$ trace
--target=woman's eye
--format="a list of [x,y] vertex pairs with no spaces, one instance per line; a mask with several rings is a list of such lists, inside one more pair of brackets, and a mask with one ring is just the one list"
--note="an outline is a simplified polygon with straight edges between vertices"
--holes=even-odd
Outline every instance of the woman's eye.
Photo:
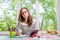
[[27,11],[26,11],[22,14],[27,13]]
[[26,11],[25,12],[26,14]]

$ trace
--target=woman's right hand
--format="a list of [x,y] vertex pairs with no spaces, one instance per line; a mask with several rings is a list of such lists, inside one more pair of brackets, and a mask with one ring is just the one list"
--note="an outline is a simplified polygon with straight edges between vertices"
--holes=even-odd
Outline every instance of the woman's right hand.
[[21,34],[22,33],[18,32],[17,31],[16,36],[20,36]]

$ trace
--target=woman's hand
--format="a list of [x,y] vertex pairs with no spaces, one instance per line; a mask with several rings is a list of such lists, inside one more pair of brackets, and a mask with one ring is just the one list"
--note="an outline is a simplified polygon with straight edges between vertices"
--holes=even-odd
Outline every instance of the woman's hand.
[[22,33],[18,32],[17,31],[16,36],[20,36],[21,34]]

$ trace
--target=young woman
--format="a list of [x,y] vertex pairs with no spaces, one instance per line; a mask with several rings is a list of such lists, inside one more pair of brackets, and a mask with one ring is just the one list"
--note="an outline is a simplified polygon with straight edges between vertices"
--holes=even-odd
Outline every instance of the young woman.
[[[37,24],[35,20],[33,20],[31,15],[30,14],[29,10],[27,8],[23,7],[24,8],[21,8],[19,15],[19,16],[16,29],[17,33],[15,34],[19,36],[20,34],[25,35],[34,36],[35,35],[36,37],[35,33],[36,35],[39,29],[39,27],[37,27]],[[21,30],[22,29],[22,33],[18,30]]]

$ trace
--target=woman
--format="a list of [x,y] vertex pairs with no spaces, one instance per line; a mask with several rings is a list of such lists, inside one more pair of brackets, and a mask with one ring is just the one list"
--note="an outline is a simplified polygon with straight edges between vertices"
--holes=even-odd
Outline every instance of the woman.
[[[31,15],[30,14],[28,9],[24,7],[22,8],[21,9],[19,15],[18,21],[16,29],[17,33],[15,34],[19,36],[20,34],[25,35],[34,36],[34,34],[38,34],[37,33],[39,29],[40,28],[36,26],[36,24],[37,26],[36,21],[33,20]],[[22,33],[18,30],[22,29]]]

